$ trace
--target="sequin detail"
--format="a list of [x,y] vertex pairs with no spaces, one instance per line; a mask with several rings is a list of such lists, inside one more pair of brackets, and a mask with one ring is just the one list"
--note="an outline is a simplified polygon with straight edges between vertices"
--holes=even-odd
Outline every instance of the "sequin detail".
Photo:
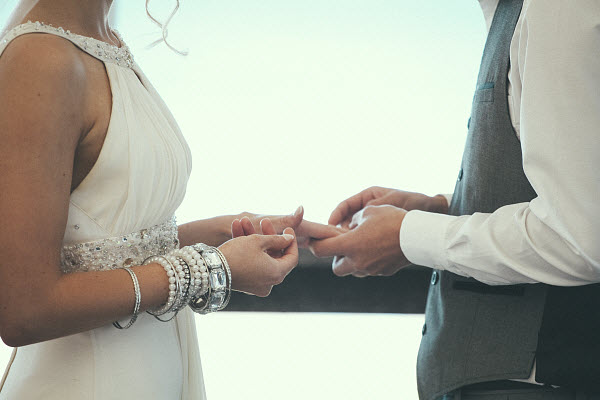
[[53,34],[64,38],[70,41],[91,55],[105,62],[113,63],[126,68],[133,68],[134,60],[132,55],[128,47],[124,42],[120,34],[114,30],[113,31],[121,43],[122,47],[118,47],[96,39],[76,34],[62,28],[53,26],[42,22],[29,22],[13,27],[0,41],[0,53],[3,47],[17,37],[29,33],[33,33],[37,32]]
[[174,217],[161,224],[136,232],[121,236],[94,241],[63,246],[61,253],[61,268],[64,273],[111,270],[125,266],[139,265],[147,258],[154,255],[164,255],[179,246],[177,225]]

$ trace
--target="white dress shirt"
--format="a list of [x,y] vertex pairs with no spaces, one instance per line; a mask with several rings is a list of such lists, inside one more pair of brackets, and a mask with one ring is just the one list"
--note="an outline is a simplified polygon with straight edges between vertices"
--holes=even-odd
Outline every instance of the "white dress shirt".
[[[600,137],[600,0],[525,0],[522,11],[511,42],[508,101],[512,122],[521,141],[525,174],[538,196],[530,202],[504,206],[493,213],[480,213],[458,217],[418,211],[408,211],[401,228],[399,245],[410,262],[474,278],[490,285],[529,283],[539,282],[560,286],[574,286],[600,282]],[[479,0],[489,28],[498,0]]]

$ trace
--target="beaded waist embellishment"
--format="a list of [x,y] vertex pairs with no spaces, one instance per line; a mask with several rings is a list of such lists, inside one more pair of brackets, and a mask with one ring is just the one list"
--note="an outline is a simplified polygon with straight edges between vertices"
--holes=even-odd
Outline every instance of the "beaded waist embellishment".
[[65,273],[110,270],[128,266],[140,265],[146,258],[156,255],[164,255],[174,249],[179,247],[178,232],[175,217],[171,217],[168,221],[139,231],[124,235],[95,241],[73,244],[64,246],[61,251],[61,269]]

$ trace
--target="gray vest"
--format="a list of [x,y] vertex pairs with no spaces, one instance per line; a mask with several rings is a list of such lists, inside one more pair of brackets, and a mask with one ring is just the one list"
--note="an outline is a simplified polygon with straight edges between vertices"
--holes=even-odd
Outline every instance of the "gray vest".
[[[461,386],[481,382],[529,377],[535,358],[538,365],[538,381],[551,384],[596,388],[595,384],[600,381],[600,349],[595,335],[600,335],[600,289],[597,284],[581,288],[556,288],[541,284],[528,285],[491,286],[444,271],[433,271],[426,310],[426,321],[417,363],[419,399],[432,400]],[[511,39],[521,11],[523,0],[500,0],[485,46],[469,121],[467,141],[449,213],[453,215],[468,215],[477,212],[490,213],[505,205],[530,201],[537,196],[523,172],[521,147],[512,125],[508,109],[507,86]],[[569,338],[574,328],[578,339]]]

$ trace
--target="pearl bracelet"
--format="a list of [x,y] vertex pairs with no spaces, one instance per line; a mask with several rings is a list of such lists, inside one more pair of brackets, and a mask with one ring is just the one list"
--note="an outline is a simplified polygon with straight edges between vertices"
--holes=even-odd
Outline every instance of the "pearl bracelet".
[[192,246],[187,246],[179,250],[180,255],[190,267],[190,272],[191,276],[190,283],[190,297],[205,293],[208,289],[208,269],[200,253]]
[[131,327],[135,323],[137,319],[140,307],[141,301],[141,293],[138,280],[136,275],[131,268],[125,267],[121,268],[128,272],[133,282],[134,287],[135,299],[134,311],[132,316],[128,323],[124,327],[117,321],[113,321],[113,326],[119,329],[127,329]]
[[[169,321],[158,318],[158,317],[173,311],[178,296],[181,292],[181,285],[179,277],[175,268],[172,264],[166,257],[158,256],[152,256],[145,260],[142,265],[146,265],[154,263],[161,265],[166,272],[169,282],[169,294],[166,303],[161,307],[155,310],[148,310],[147,312],[152,315],[157,319],[164,322]],[[174,314],[169,320],[173,318]]]

